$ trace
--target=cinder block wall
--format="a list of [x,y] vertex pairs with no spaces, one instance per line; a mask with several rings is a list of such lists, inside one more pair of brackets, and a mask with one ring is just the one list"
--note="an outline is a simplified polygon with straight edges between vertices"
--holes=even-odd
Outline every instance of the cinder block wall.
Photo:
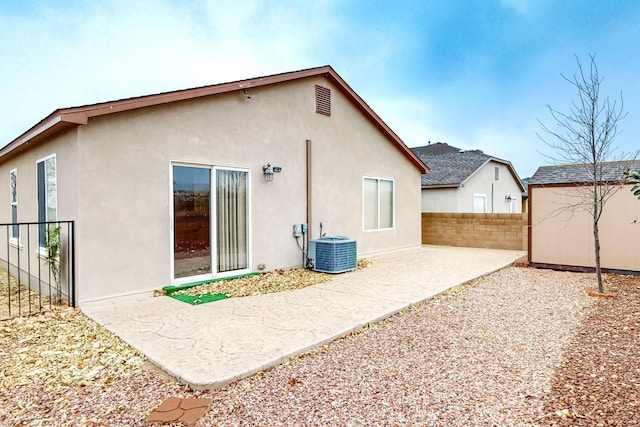
[[528,221],[527,214],[484,214],[462,213],[422,213],[422,244],[491,248],[499,249],[528,250],[528,235],[527,231]]

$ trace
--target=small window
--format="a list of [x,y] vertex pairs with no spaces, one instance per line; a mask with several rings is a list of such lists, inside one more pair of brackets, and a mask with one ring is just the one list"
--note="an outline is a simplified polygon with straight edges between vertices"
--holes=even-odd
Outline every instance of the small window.
[[[49,221],[57,221],[57,189],[56,166],[56,157],[53,155],[37,162],[37,195],[38,217],[38,222],[43,223]],[[46,236],[46,224],[39,224],[38,242],[41,248],[45,248]]]
[[495,180],[499,180],[499,168],[497,167],[495,167]]
[[331,90],[321,86],[317,85],[315,86],[316,100],[316,112],[327,116],[331,116]]
[[11,240],[16,241],[19,239],[19,226],[17,225],[18,221],[18,204],[17,191],[18,187],[17,176],[17,169],[10,170],[10,196],[11,218],[12,225],[11,232]]
[[393,180],[373,178],[364,178],[363,183],[363,207],[364,229],[369,230],[389,229],[394,227],[394,184]]

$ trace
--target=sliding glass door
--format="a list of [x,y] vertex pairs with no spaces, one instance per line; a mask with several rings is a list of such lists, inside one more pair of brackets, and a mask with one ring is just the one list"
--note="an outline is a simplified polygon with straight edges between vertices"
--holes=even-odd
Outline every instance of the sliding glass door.
[[185,282],[222,276],[249,269],[249,238],[248,195],[249,191],[248,172],[243,170],[209,167],[173,165],[172,169],[173,183],[173,276],[174,282]]
[[210,210],[211,202],[211,170],[208,168],[173,166],[173,202],[174,240],[173,244],[174,252],[174,278],[179,278],[203,275],[212,273],[211,252]]

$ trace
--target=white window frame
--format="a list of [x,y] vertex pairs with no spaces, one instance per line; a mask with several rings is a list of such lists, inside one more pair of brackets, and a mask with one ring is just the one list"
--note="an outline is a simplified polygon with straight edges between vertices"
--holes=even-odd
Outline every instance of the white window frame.
[[[387,178],[364,176],[362,182],[362,217],[363,231],[367,232],[371,232],[389,230],[393,230],[395,227],[395,181],[391,178]],[[365,183],[368,180],[375,180],[377,183],[377,198],[376,215],[377,221],[376,228],[366,228],[365,211],[367,206],[366,202]],[[381,227],[380,222],[380,186],[379,184],[381,181],[390,182],[391,186],[392,196],[391,201],[392,205],[391,214],[391,227]]]
[[[44,170],[45,184],[44,189],[45,193],[44,197],[45,209],[45,221],[57,221],[58,213],[58,207],[57,200],[58,196],[57,189],[57,172],[58,166],[56,154],[55,153],[48,156],[41,158],[36,161],[36,202],[38,219],[39,223],[41,221],[40,214],[40,208],[38,174],[38,167],[40,163],[44,163]],[[51,198],[47,187],[47,183],[46,179],[47,175],[47,161],[54,158],[53,191],[54,195],[53,205],[51,205]],[[40,234],[38,233],[38,247],[37,252],[41,255],[46,255],[45,242],[40,241]],[[49,208],[52,208],[55,217],[51,219],[49,212]]]
[[[473,209],[473,213],[487,213],[487,196],[486,194],[474,193],[473,196],[473,203],[472,207]],[[476,209],[476,203],[475,205],[476,198],[482,198],[483,200],[484,209],[483,212],[477,212]]]
[[[178,285],[198,282],[199,281],[216,279],[251,273],[252,259],[252,235],[251,231],[252,217],[252,187],[251,182],[252,172],[250,168],[216,165],[183,161],[169,161],[169,172],[170,222],[169,226],[170,232],[170,243],[169,248],[170,262],[170,281],[172,285]],[[208,169],[211,175],[210,183],[211,187],[210,202],[210,234],[211,256],[211,273],[194,276],[175,278],[174,249],[174,217],[175,219],[173,196],[174,198],[173,177],[173,166],[190,167]],[[247,172],[247,227],[246,231],[247,235],[247,268],[228,272],[218,273],[217,256],[218,247],[216,238],[217,234],[217,220],[216,216],[217,208],[216,192],[217,182],[217,170],[225,170]],[[260,174],[262,177],[262,170]]]
[[[18,223],[18,177],[17,168],[15,168],[10,171],[10,198],[11,220],[12,224]],[[15,245],[19,245],[19,235],[20,237],[19,227],[17,230],[17,236],[15,232],[16,230],[15,226],[12,226],[9,240],[10,244]],[[13,217],[14,209],[15,211],[15,222]],[[15,182],[15,186],[13,185]]]

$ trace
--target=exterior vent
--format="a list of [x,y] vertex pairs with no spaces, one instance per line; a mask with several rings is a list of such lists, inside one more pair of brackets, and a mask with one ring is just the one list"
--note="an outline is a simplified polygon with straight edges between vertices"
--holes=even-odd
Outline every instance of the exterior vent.
[[313,270],[318,272],[331,273],[340,273],[357,269],[357,254],[356,241],[345,237],[324,237],[319,239],[309,241],[309,257],[314,260]]
[[315,86],[316,100],[316,112],[327,116],[331,116],[331,90],[321,86],[317,85]]

